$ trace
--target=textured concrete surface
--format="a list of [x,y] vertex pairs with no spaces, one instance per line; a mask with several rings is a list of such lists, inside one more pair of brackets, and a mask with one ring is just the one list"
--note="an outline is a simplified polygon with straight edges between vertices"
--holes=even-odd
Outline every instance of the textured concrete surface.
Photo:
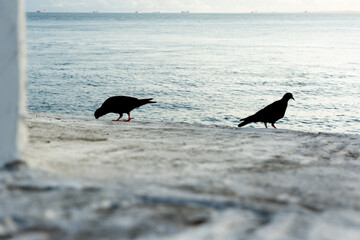
[[130,123],[88,120],[78,117],[31,113],[28,117],[30,140],[26,157],[27,165],[20,163],[9,165],[0,171],[0,236],[18,239],[315,239],[360,239],[360,152],[360,137],[356,135],[342,135],[270,129],[243,129],[181,124],[150,123],[134,121]]

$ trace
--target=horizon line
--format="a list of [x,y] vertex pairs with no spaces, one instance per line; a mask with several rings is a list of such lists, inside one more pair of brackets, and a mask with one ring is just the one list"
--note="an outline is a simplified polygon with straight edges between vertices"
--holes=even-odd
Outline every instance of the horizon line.
[[[360,11],[356,10],[336,11],[306,11],[308,10],[300,11],[276,11],[262,12],[258,11],[230,12],[200,12],[182,11],[172,12],[150,11],[131,11],[121,12],[101,11],[97,10],[91,11],[50,11],[44,10],[47,12],[40,12],[43,13],[94,13],[98,14],[105,13],[123,13],[144,14],[155,14],[153,13],[160,14],[298,14],[302,14],[306,13],[307,14],[330,13],[336,14],[343,13],[360,13]],[[39,9],[34,11],[24,11],[27,13],[38,13]]]

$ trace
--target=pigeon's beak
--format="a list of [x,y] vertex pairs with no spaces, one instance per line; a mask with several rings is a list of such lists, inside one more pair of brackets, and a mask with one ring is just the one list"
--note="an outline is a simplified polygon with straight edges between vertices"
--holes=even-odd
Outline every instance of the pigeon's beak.
[[291,97],[291,99],[293,99],[295,101],[294,97]]

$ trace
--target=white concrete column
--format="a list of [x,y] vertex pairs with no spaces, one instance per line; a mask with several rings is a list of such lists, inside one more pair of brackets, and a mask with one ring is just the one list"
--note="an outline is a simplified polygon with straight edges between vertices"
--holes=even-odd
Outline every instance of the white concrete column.
[[25,88],[26,74],[25,70],[26,66],[25,41],[25,16],[23,0],[0,0],[0,168],[7,163],[17,160],[22,160],[24,150],[26,142],[25,108],[26,95]]

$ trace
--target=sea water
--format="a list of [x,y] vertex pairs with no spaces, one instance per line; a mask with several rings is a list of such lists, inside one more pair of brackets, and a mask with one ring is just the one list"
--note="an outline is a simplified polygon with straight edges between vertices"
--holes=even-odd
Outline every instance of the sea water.
[[[360,14],[218,14],[114,13],[27,13],[28,109],[36,111],[75,115],[93,119],[93,113],[108,96],[126,95],[142,98],[155,98],[156,104],[146,105],[132,112],[132,117],[139,121],[164,122],[179,122],[236,127],[240,119],[252,114],[281,97],[287,92],[293,93],[295,101],[290,100],[285,117],[276,123],[278,128],[320,132],[351,133],[360,134]],[[246,127],[264,128],[260,122]],[[116,119],[118,115],[105,116],[105,120]]]

